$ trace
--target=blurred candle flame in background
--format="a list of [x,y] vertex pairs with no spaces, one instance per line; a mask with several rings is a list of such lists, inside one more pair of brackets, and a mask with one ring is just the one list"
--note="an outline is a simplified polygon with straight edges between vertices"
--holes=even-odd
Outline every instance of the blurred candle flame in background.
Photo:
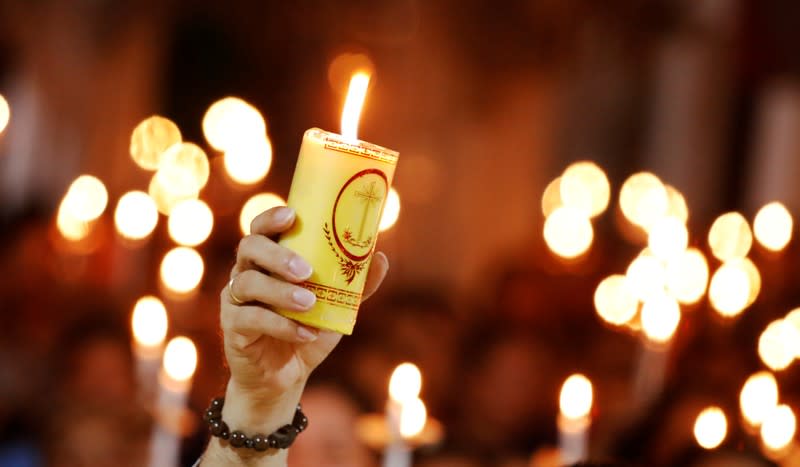
[[240,98],[229,96],[221,99],[213,103],[207,110],[202,121],[203,133],[210,146],[219,151],[224,152],[234,150],[241,145],[248,146],[259,140],[266,138],[266,123],[261,113],[252,105]]
[[750,278],[747,271],[741,262],[731,262],[722,264],[713,275],[711,281],[709,289],[709,298],[712,306],[722,317],[733,317],[738,315],[746,308],[751,295],[751,289]]
[[550,182],[544,190],[541,202],[542,212],[545,218],[549,217],[555,210],[564,204],[562,199],[560,186],[561,182],[561,177],[559,176]]
[[663,292],[660,294],[654,295],[645,300],[641,312],[641,325],[645,335],[650,341],[660,344],[668,342],[673,336],[681,320],[681,312],[678,302],[672,297]]
[[389,230],[395,225],[399,217],[401,206],[400,198],[398,193],[394,187],[389,190],[379,225],[379,231],[382,232]]
[[771,410],[778,405],[779,393],[777,382],[773,374],[767,371],[760,371],[750,376],[744,384],[739,396],[740,408],[743,418],[752,426],[760,426],[763,421]]
[[645,232],[649,231],[652,224],[666,214],[670,206],[668,193],[660,179],[654,174],[647,172],[641,172],[631,176],[624,182],[620,191],[620,197],[619,201],[620,207],[626,219],[633,224],[642,228]]
[[421,373],[418,367],[412,363],[405,362],[396,367],[391,376],[389,386],[389,394],[392,400],[397,402],[404,403],[414,400],[418,397],[421,389],[422,382]]
[[639,300],[645,301],[654,296],[661,296],[664,292],[666,281],[666,272],[664,266],[660,260],[651,254],[649,250],[646,249],[632,261],[626,271],[626,276],[631,289]]
[[765,328],[758,340],[758,354],[764,364],[771,369],[775,371],[780,371],[786,369],[795,359],[800,352],[800,333],[794,325],[781,318],[772,322]]
[[559,403],[560,413],[569,419],[580,419],[586,417],[590,414],[593,403],[593,387],[591,381],[585,376],[581,374],[573,374],[566,379],[562,385],[559,397]]
[[780,451],[787,447],[793,441],[796,431],[796,416],[789,406],[782,404],[776,406],[768,411],[762,423],[760,433],[762,442],[767,449],[771,451]]
[[164,372],[174,381],[181,382],[189,381],[193,376],[197,366],[197,351],[195,345],[189,338],[183,336],[179,336],[171,339],[168,343],[164,352],[163,363]]
[[123,237],[133,240],[138,240],[146,238],[152,233],[156,226],[158,221],[158,211],[155,203],[149,195],[141,191],[130,191],[121,196],[117,204],[114,215],[115,226],[119,234]]
[[108,194],[105,185],[96,177],[89,175],[81,175],[72,182],[63,201],[63,208],[67,210],[70,216],[78,220],[86,222],[92,221],[100,217],[105,210],[108,202]]
[[720,446],[727,436],[728,423],[724,412],[718,407],[707,407],[697,416],[693,430],[696,441],[703,448],[709,450],[715,449]]
[[170,147],[182,142],[182,135],[177,125],[165,117],[154,115],[144,120],[137,125],[132,132],[129,151],[132,159],[139,167],[149,171],[155,171],[160,167],[163,155]]
[[252,185],[261,181],[268,175],[272,162],[272,146],[265,134],[262,138],[252,137],[249,144],[242,144],[232,147],[226,151],[223,157],[224,165],[227,174],[233,181],[241,185]]
[[244,204],[240,212],[239,220],[239,224],[242,234],[246,235],[250,235],[250,226],[254,218],[263,212],[278,206],[286,206],[286,201],[279,196],[273,193],[259,193],[249,198]]
[[708,242],[714,256],[721,261],[726,261],[746,257],[751,248],[753,237],[750,227],[743,215],[737,212],[729,212],[718,217],[711,226],[708,236]]
[[140,298],[136,303],[134,307],[131,319],[131,324],[134,338],[137,343],[143,346],[152,348],[160,346],[164,342],[168,328],[168,318],[165,306],[157,297],[148,295]]
[[423,431],[427,420],[427,410],[423,401],[417,397],[403,403],[401,413],[400,411],[399,429],[400,435],[404,438],[408,439],[416,436]]
[[193,247],[202,244],[209,236],[213,228],[214,220],[212,211],[204,201],[191,199],[177,203],[171,211],[168,221],[168,231],[170,236],[178,245],[189,246]]
[[11,111],[10,106],[8,102],[4,96],[0,93],[0,134],[2,134],[10,121],[11,115]]
[[591,245],[594,237],[593,227],[586,213],[579,209],[568,206],[561,206],[553,211],[545,221],[544,228],[544,238],[549,249],[558,256],[568,259],[576,258],[587,252]]
[[648,247],[654,256],[664,261],[668,261],[682,254],[687,249],[689,237],[688,231],[684,223],[676,217],[670,216],[665,216],[655,221],[654,220],[648,235]]
[[198,252],[192,248],[179,246],[172,249],[165,254],[162,260],[160,268],[160,276],[162,284],[170,291],[180,294],[185,294],[191,292],[198,286],[202,279],[204,272],[204,263],[202,258]]
[[608,206],[610,197],[610,185],[606,174],[597,164],[587,161],[580,161],[572,164],[566,168],[560,179],[560,198],[564,205],[573,207],[585,213],[587,217],[593,218],[603,213]]
[[754,235],[757,241],[765,248],[771,251],[781,251],[786,247],[792,238],[793,230],[793,219],[791,214],[785,206],[779,202],[772,202],[762,207],[756,215],[753,224]]
[[691,248],[670,259],[666,264],[666,287],[669,294],[674,297],[682,304],[693,304],[702,299],[707,289],[709,277],[709,269],[708,264],[702,252],[695,248]]
[[629,284],[626,276],[619,274],[614,274],[606,278],[598,284],[594,296],[594,300],[595,308],[599,316],[605,321],[611,324],[619,326],[629,322],[635,317],[638,311],[638,301]]

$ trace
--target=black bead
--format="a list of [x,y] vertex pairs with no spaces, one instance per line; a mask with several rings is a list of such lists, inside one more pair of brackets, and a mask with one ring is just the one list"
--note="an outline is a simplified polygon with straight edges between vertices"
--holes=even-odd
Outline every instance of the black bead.
[[216,436],[220,436],[223,431],[223,428],[227,429],[227,427],[223,421],[219,420],[215,420],[210,423],[210,431],[212,435]]
[[267,437],[261,434],[257,434],[252,438],[253,446],[256,451],[266,451],[269,447],[269,443]]
[[224,440],[228,440],[230,437],[230,433],[229,429],[225,423],[224,421],[220,423],[224,424],[224,428],[222,432],[220,433],[219,438]]
[[269,448],[273,448],[274,449],[278,447],[277,440],[277,439],[274,434],[270,434],[267,438]]
[[250,438],[246,438],[245,440],[244,447],[251,449],[254,447],[254,441]]
[[240,431],[235,431],[230,434],[230,444],[234,447],[241,447],[245,444],[246,436]]
[[274,434],[277,443],[277,447],[282,449],[286,449],[293,443],[298,433],[297,429],[290,425],[285,425],[277,430]]
[[204,412],[203,416],[203,420],[210,424],[212,421],[217,420],[222,417],[221,416],[221,412],[219,410],[215,410],[210,408]]
[[210,405],[209,409],[218,410],[222,411],[221,410],[224,404],[224,398],[217,398],[213,399]]

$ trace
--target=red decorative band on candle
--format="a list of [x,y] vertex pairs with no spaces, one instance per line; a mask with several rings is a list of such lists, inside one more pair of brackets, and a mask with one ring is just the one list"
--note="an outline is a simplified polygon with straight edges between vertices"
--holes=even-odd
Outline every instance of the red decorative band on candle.
[[324,302],[357,311],[361,301],[361,293],[355,293],[342,289],[326,286],[311,282],[306,282],[301,285],[307,289],[315,293],[318,301]]
[[396,164],[399,154],[374,145],[368,145],[364,143],[353,144],[326,136],[324,143],[324,148],[339,152],[345,153],[392,164]]

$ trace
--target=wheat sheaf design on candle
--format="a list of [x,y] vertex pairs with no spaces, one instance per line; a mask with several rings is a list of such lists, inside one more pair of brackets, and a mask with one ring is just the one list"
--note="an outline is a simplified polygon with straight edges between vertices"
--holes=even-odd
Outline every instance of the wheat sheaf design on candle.
[[323,227],[323,233],[332,251],[336,257],[345,280],[348,285],[363,271],[375,247],[380,219],[388,190],[388,180],[386,174],[378,169],[367,169],[353,175],[341,188],[334,204],[330,225],[326,222]]

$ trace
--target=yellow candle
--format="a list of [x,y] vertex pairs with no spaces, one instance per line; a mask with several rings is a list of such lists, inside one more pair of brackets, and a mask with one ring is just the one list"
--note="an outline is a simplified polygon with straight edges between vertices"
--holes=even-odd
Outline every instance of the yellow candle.
[[[317,302],[310,311],[299,313],[286,310],[277,310],[280,314],[305,324],[346,334],[352,334],[367,274],[376,243],[381,214],[389,191],[399,153],[356,139],[355,130],[360,108],[347,101],[343,116],[343,136],[318,129],[309,129],[304,136],[287,204],[296,210],[297,220],[293,228],[282,236],[279,243],[303,256],[313,266],[313,275],[302,285],[316,294]],[[360,91],[362,100],[367,83],[363,81],[364,75],[356,75],[351,83],[348,101],[360,90],[354,88],[359,76],[363,87]]]

